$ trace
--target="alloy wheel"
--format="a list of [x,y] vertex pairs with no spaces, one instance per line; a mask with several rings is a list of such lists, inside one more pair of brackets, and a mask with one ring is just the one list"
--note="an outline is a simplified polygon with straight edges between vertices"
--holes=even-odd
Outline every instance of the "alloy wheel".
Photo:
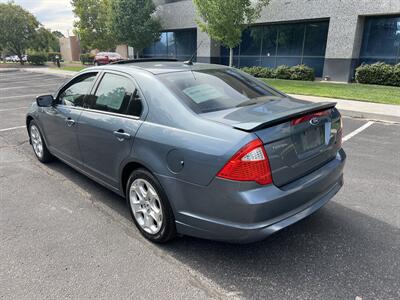
[[163,222],[163,210],[161,204],[160,198],[155,189],[148,181],[144,179],[139,178],[134,180],[130,187],[129,195],[129,199],[130,203],[133,213],[134,217],[141,228],[145,231],[150,234],[157,234],[160,230],[162,226]]
[[39,131],[35,124],[30,127],[31,140],[34,151],[36,155],[40,158],[44,157],[43,156],[43,144],[41,136]]

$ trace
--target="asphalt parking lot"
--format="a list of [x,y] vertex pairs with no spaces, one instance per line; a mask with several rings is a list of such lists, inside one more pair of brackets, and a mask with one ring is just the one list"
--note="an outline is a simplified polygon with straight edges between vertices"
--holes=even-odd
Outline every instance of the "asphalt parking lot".
[[[144,240],[131,222],[124,200],[60,162],[43,165],[37,161],[29,144],[25,124],[25,113],[36,95],[52,92],[65,79],[51,75],[14,71],[0,74],[0,298],[159,298],[166,299],[189,298],[193,299],[210,298],[311,299],[400,299],[400,125],[375,122],[361,132],[345,141],[344,147],[348,157],[345,173],[345,186],[334,199],[314,215],[274,235],[262,242],[246,245],[233,245],[186,237],[180,238],[168,245],[154,245]],[[345,137],[367,123],[367,120],[344,118]]]

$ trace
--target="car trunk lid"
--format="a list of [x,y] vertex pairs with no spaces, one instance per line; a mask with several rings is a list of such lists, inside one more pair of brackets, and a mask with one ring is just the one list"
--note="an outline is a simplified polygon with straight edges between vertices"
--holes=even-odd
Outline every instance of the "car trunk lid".
[[315,170],[335,157],[341,142],[340,114],[334,107],[336,103],[312,103],[289,98],[281,98],[259,104],[210,113],[202,114],[205,118],[232,126],[236,129],[254,133],[262,140],[268,156],[274,184],[281,187]]

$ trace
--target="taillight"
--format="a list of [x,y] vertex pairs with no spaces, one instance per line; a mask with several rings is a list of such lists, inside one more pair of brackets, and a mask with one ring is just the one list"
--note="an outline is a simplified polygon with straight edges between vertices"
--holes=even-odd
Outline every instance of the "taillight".
[[256,139],[246,145],[237,152],[226,164],[219,172],[216,176],[222,178],[239,181],[254,181],[262,185],[271,184],[272,182],[272,177],[268,158],[262,142],[260,139]]

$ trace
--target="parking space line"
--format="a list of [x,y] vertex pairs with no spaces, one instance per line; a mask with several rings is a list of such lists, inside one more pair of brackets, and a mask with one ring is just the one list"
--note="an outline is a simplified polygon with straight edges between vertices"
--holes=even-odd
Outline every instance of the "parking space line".
[[28,107],[19,107],[15,108],[10,108],[4,109],[0,109],[0,112],[4,112],[16,110],[25,109],[30,108]]
[[4,90],[17,89],[32,88],[30,89],[40,87],[46,87],[55,85],[59,85],[59,83],[56,83],[52,84],[43,85],[29,86],[24,86],[12,87],[4,88],[0,88],[0,91]]
[[343,137],[342,141],[344,142],[350,139],[361,132],[369,127],[376,122],[370,121],[368,122],[362,126],[348,134],[344,137]]
[[[31,82],[31,79],[30,81],[28,77],[28,79],[23,81],[18,81],[16,82],[14,81],[10,83],[8,82],[4,83],[0,81],[0,85],[3,84],[21,84],[29,82]],[[41,82],[46,81],[62,81],[62,79],[58,78],[47,78],[45,79],[40,79]],[[33,85],[32,87],[34,87]]]
[[11,76],[1,77],[0,75],[0,81],[4,79],[7,80],[18,78],[19,79],[28,79],[41,77],[45,76],[49,76],[49,74],[38,74],[32,75],[28,74],[21,76],[19,73],[18,75],[14,74],[17,76]]
[[18,126],[16,127],[7,128],[3,129],[0,129],[0,132],[4,132],[18,129],[26,128],[26,126]]
[[38,96],[38,93],[34,94],[30,94],[20,95],[12,96],[0,97],[0,100],[5,99],[17,98],[26,97],[33,97]]

